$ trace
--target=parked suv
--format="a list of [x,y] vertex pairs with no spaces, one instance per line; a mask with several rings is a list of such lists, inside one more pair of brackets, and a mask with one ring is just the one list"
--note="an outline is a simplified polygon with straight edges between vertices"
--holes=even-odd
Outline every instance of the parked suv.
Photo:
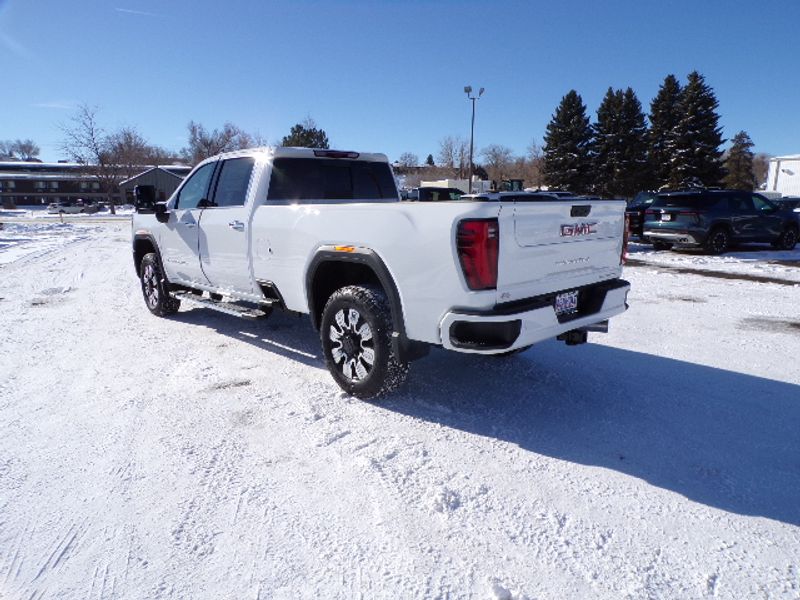
[[790,250],[795,247],[800,229],[800,214],[782,208],[756,193],[731,190],[708,190],[704,189],[659,194],[646,212],[642,234],[652,241],[656,249],[670,249],[675,245],[701,247],[714,254],[724,253],[733,243],[748,242],[770,242],[776,248]]
[[643,238],[643,226],[645,219],[645,213],[657,197],[657,192],[643,191],[637,194],[628,204],[626,210],[626,215],[628,219],[628,230],[631,235]]

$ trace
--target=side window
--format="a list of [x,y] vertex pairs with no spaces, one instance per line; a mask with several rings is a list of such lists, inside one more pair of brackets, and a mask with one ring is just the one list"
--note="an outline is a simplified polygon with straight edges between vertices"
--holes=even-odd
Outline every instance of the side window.
[[758,195],[753,195],[752,200],[755,206],[756,211],[761,212],[768,212],[773,209],[773,205],[766,200],[762,197]]
[[742,194],[738,194],[730,197],[730,205],[732,210],[743,213],[754,212],[753,203],[750,197],[746,195]]
[[222,163],[216,185],[212,206],[223,207],[244,206],[255,159],[247,157],[226,160]]
[[190,209],[197,208],[200,201],[207,198],[209,185],[216,163],[208,163],[196,171],[186,182],[179,193],[177,198],[175,208]]

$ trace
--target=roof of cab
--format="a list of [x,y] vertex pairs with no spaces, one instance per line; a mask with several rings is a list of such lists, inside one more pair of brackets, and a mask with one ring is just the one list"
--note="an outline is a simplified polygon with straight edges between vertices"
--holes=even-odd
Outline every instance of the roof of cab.
[[353,154],[358,155],[353,157],[347,156],[339,156],[333,158],[350,158],[354,160],[373,162],[383,162],[388,163],[388,159],[386,155],[382,153],[368,153],[327,149],[304,148],[296,147],[267,146],[263,147],[244,149],[220,154],[205,160],[225,159],[246,156],[264,155],[268,158],[281,158],[285,157],[302,158],[331,158],[331,156],[325,156],[325,154]]

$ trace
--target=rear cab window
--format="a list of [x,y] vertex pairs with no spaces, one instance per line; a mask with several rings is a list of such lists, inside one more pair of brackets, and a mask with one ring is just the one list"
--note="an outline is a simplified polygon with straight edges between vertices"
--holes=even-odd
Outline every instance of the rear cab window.
[[337,202],[394,202],[399,200],[397,189],[390,167],[387,163],[342,159],[320,158],[286,158],[274,158],[267,198],[268,202],[314,203]]

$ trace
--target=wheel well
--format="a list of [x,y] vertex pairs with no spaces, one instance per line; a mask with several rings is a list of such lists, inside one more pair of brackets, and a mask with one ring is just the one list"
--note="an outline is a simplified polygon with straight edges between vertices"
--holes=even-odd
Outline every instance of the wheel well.
[[148,238],[139,237],[134,240],[133,247],[133,255],[137,276],[141,276],[140,269],[142,260],[145,255],[152,252],[157,252],[154,243]]
[[321,320],[322,312],[328,299],[336,290],[349,285],[367,284],[383,288],[377,275],[371,267],[363,263],[344,261],[327,261],[319,264],[314,273],[311,282],[309,297],[310,303],[309,310],[314,325],[317,329]]

